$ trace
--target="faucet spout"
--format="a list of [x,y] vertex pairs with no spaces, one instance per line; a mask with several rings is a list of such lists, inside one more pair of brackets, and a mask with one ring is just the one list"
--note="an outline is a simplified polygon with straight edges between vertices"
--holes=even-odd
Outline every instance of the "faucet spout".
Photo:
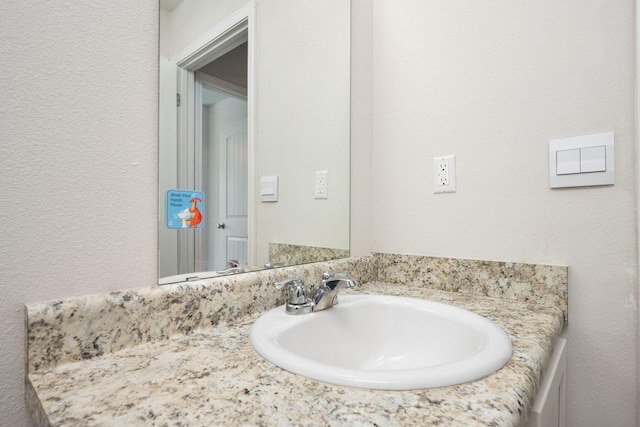
[[325,272],[320,286],[319,287],[312,298],[314,303],[314,311],[320,311],[329,308],[338,303],[337,294],[340,289],[352,287],[357,285],[357,282],[353,279],[346,277],[335,277],[335,273],[333,274]]
[[326,286],[330,288],[332,290],[336,290],[336,291],[340,289],[353,287],[357,285],[357,283],[354,279],[346,278],[336,278],[328,281],[327,280]]

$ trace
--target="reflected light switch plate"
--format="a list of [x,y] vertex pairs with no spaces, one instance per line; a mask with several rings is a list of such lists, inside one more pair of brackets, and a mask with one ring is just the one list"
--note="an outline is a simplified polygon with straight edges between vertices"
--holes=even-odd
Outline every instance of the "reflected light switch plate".
[[260,198],[261,202],[278,202],[278,176],[263,176],[260,180]]

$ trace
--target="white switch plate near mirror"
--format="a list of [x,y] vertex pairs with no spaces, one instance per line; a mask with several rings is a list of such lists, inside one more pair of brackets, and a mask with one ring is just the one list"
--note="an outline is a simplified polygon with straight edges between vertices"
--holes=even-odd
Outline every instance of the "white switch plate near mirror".
[[260,198],[261,202],[278,202],[278,176],[273,176],[265,176],[261,177],[260,182]]

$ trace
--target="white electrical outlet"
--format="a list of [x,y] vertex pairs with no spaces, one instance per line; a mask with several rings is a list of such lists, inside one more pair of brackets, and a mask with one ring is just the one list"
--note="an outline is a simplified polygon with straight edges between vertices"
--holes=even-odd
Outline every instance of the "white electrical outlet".
[[438,179],[437,182],[437,186],[448,186],[449,184],[449,167],[447,162],[441,161],[437,163],[437,175]]
[[455,155],[448,155],[450,156],[434,157],[433,159],[434,175],[434,193],[448,193],[456,191],[456,180]]
[[315,171],[315,184],[314,195],[315,199],[328,199],[328,171]]

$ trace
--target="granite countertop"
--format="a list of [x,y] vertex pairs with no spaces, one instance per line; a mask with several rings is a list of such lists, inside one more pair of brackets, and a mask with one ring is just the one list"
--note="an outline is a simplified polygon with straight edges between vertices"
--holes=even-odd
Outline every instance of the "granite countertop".
[[398,295],[421,298],[447,303],[473,311],[499,324],[512,339],[513,356],[501,370],[483,379],[451,387],[410,391],[376,391],[336,386],[304,378],[278,368],[255,353],[249,341],[250,326],[262,313],[258,312],[243,316],[231,324],[221,323],[215,327],[196,330],[187,335],[175,335],[170,338],[141,344],[86,360],[67,363],[30,373],[28,378],[43,411],[41,423],[59,426],[91,425],[108,426],[217,426],[401,426],[415,425],[472,426],[522,426],[531,407],[558,336],[564,325],[564,312],[559,308],[431,289],[375,282],[344,292]]

